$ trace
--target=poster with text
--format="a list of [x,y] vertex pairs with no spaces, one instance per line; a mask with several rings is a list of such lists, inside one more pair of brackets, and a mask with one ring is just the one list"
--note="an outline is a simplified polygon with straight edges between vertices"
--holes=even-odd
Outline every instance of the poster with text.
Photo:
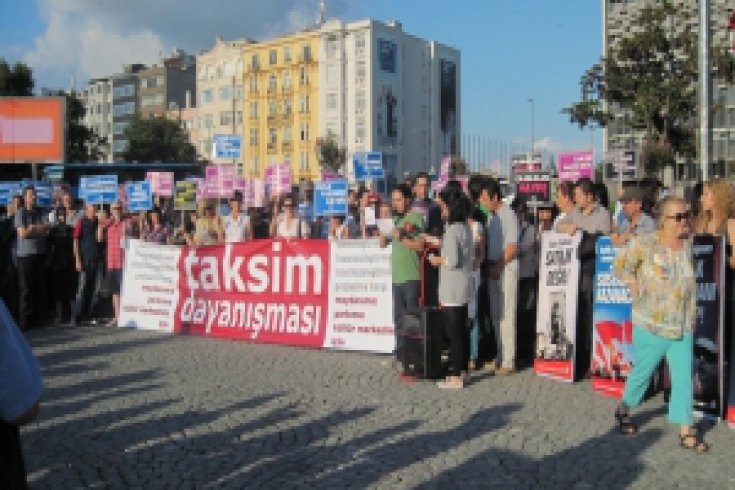
[[588,150],[576,151],[559,153],[557,161],[558,175],[558,182],[568,181],[575,182],[582,178],[587,178],[594,179],[594,167],[593,152]]
[[594,389],[601,394],[618,399],[622,397],[626,379],[632,369],[635,358],[632,342],[632,304],[629,289],[612,275],[612,269],[617,251],[609,237],[599,237],[596,246],[596,263],[593,296],[593,340],[591,374],[591,382]]
[[542,236],[539,278],[539,293],[537,309],[536,342],[536,354],[534,362],[534,369],[537,374],[566,382],[574,382],[576,322],[579,274],[579,263],[577,252],[581,238],[581,232],[572,235],[550,232],[545,232]]
[[395,343],[393,317],[392,281],[390,260],[391,248],[381,248],[378,240],[335,240],[331,242],[330,253],[331,263],[329,284],[330,296],[328,326],[324,347],[346,350],[355,350],[388,353],[393,352]]
[[148,243],[137,240],[129,240],[125,253],[125,271],[121,291],[119,326],[172,333],[174,332],[174,311],[177,305],[179,292],[178,262],[180,257],[180,247]]
[[693,333],[693,372],[694,410],[697,415],[718,420],[723,414],[723,402],[724,388],[723,365],[724,361],[723,350],[724,299],[723,295],[725,268],[725,245],[723,235],[695,235],[693,241],[693,262],[697,285],[697,307],[695,327]]

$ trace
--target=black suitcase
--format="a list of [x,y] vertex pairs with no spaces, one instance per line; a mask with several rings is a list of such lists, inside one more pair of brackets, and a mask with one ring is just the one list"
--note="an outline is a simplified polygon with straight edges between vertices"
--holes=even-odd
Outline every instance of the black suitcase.
[[405,314],[403,320],[403,373],[406,375],[426,379],[439,379],[445,376],[448,370],[448,343],[445,337],[442,312],[436,308],[419,308],[414,311]]

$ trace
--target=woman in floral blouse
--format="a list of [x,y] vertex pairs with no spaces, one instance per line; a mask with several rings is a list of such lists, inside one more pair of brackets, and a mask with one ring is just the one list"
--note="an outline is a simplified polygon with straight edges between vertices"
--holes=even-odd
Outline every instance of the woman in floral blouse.
[[619,253],[614,264],[613,274],[629,287],[633,303],[633,343],[636,356],[634,367],[627,379],[622,401],[614,413],[621,433],[632,434],[638,430],[629,417],[629,409],[640,405],[653,373],[664,356],[668,363],[672,387],[668,411],[669,422],[680,424],[680,443],[682,447],[704,453],[709,447],[693,428],[693,402],[692,369],[693,357],[692,334],[696,313],[696,284],[693,266],[691,245],[687,238],[690,217],[683,200],[677,197],[669,197],[662,201],[658,230],[652,234],[635,236]]

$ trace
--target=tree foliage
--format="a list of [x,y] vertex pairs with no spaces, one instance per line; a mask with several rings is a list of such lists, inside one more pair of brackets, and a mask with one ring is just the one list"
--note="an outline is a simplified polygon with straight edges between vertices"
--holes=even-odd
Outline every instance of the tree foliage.
[[31,68],[22,63],[18,62],[11,66],[7,63],[5,59],[0,58],[0,96],[29,96],[33,95],[34,82]]
[[75,162],[98,161],[106,152],[108,144],[105,138],[97,134],[95,130],[84,125],[83,121],[85,114],[85,109],[81,100],[73,93],[66,93],[62,91],[51,92],[52,96],[64,97],[66,101],[66,129],[65,160],[68,162]]
[[[632,22],[630,35],[624,37],[609,51],[608,55],[585,72],[580,80],[581,100],[562,110],[570,116],[570,120],[581,128],[588,126],[607,126],[611,121],[611,112],[604,107],[605,100],[612,108],[625,110],[625,123],[631,128],[645,132],[644,150],[641,155],[645,170],[650,174],[674,162],[676,155],[691,157],[695,154],[695,129],[696,121],[698,66],[697,33],[685,27],[685,23],[697,14],[690,8],[678,6],[667,0],[659,4],[654,4],[641,10],[640,16]],[[713,77],[730,81],[735,78],[735,63],[722,46],[711,49]]]
[[342,167],[345,161],[346,156],[346,152],[344,148],[340,148],[335,139],[333,134],[330,131],[325,138],[319,138],[317,141],[317,154],[320,165],[323,169],[338,172]]
[[137,114],[125,130],[125,137],[130,144],[123,155],[124,161],[153,162],[196,162],[196,150],[190,142],[186,133],[177,122],[165,117],[152,115],[145,118]]

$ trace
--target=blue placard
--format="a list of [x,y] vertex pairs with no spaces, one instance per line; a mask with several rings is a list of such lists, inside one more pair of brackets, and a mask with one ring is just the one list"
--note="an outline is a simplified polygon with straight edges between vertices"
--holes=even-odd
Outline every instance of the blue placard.
[[345,215],[348,213],[348,204],[347,200],[348,194],[348,186],[346,180],[334,180],[336,181],[320,182],[315,184],[314,189],[314,216]]
[[118,180],[117,175],[101,175],[99,176],[85,176],[80,178],[79,197],[89,204],[97,205],[104,204],[110,204],[118,200]]
[[214,156],[216,158],[226,159],[233,158],[233,159],[240,158],[241,152],[241,136],[237,135],[214,135],[212,144]]
[[0,182],[0,205],[7,206],[10,202],[13,196],[22,194],[22,182]]
[[18,183],[19,187],[17,194],[22,195],[23,188],[29,187],[33,187],[36,192],[36,206],[48,208],[52,206],[52,199],[53,193],[52,184],[47,182],[27,180],[25,179]]
[[382,152],[356,152],[353,156],[353,160],[355,180],[360,181],[385,178],[385,174],[382,160]]
[[135,182],[127,183],[125,187],[127,206],[129,212],[149,211],[153,206],[153,196],[150,182],[146,181],[141,181],[139,182]]

